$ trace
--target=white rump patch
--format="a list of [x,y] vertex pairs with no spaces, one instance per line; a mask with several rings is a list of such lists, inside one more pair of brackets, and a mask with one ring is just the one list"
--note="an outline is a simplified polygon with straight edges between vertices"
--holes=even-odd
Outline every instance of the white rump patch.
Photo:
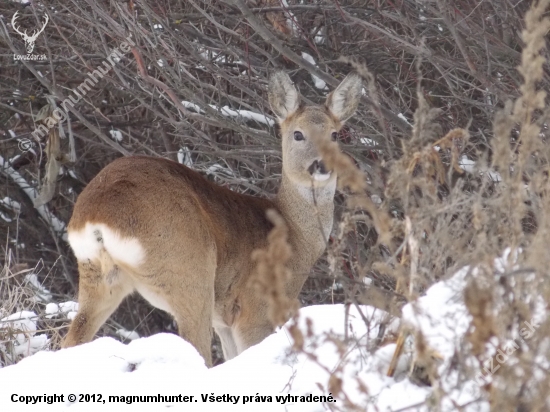
[[87,223],[83,229],[79,231],[69,231],[68,236],[68,240],[72,248],[75,255],[79,261],[99,259],[100,251],[102,247],[106,250],[115,262],[119,262],[132,267],[137,267],[143,263],[145,259],[145,252],[138,239],[126,237],[122,237],[118,232],[110,228],[104,224],[97,224]]

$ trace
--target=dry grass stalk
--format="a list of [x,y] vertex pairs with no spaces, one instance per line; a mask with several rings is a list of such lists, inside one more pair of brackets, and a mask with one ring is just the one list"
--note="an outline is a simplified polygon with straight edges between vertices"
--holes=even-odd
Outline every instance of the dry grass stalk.
[[[34,200],[34,206],[39,207],[49,202],[55,196],[56,181],[58,177],[61,165],[60,160],[62,159],[61,144],[58,129],[57,127],[53,127],[48,131],[45,152],[47,160],[44,177],[42,183],[39,195]],[[35,120],[39,125],[47,118],[51,118],[54,107],[49,103],[41,109]]]
[[267,214],[268,219],[272,222],[274,226],[268,236],[266,248],[255,250],[252,254],[252,258],[256,263],[256,276],[251,279],[251,284],[259,295],[267,299],[269,309],[268,312],[269,318],[274,326],[278,326],[283,325],[298,308],[298,302],[289,298],[284,287],[293,275],[286,265],[292,254],[291,246],[288,242],[288,229],[282,217],[275,210],[270,210]]
[[377,208],[372,201],[366,194],[367,183],[364,174],[357,167],[354,163],[351,157],[341,152],[338,145],[333,142],[318,139],[316,142],[324,161],[328,168],[334,170],[338,175],[338,185],[340,189],[348,188],[354,195],[348,196],[346,204],[349,209],[354,209],[358,208],[363,209],[371,215],[376,230],[380,238],[380,242],[389,245],[391,242],[391,225],[389,216],[384,211]]
[[[512,241],[515,245],[519,245],[523,236],[523,230],[521,220],[525,215],[527,211],[525,204],[526,199],[524,185],[529,184],[534,175],[540,172],[540,167],[548,164],[548,150],[540,137],[541,129],[540,123],[536,121],[545,106],[546,92],[539,87],[544,75],[543,65],[547,62],[542,53],[546,50],[545,36],[550,29],[550,19],[542,16],[550,3],[546,0],[540,0],[525,14],[525,28],[522,33],[522,39],[525,44],[522,52],[521,63],[517,68],[524,80],[520,87],[521,96],[513,103],[507,103],[505,109],[499,112],[495,118],[493,146],[494,154],[493,163],[502,174],[504,183],[510,186],[511,194],[505,207],[514,211],[514,215],[520,217],[511,222]],[[513,133],[517,133],[517,138],[509,139]],[[519,131],[515,128],[519,124]]]
[[408,333],[403,329],[401,329],[398,338],[396,342],[396,348],[393,355],[388,368],[386,375],[390,377],[394,376],[399,359],[403,352],[404,346]]

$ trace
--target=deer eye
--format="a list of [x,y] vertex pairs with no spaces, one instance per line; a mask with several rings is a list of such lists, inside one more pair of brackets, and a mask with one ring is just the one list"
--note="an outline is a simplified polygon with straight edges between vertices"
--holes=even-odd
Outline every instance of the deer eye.
[[338,133],[336,132],[332,132],[331,137],[332,141],[336,141],[338,136]]
[[299,141],[305,140],[304,139],[304,137],[302,133],[298,131],[295,131],[294,134],[294,140]]

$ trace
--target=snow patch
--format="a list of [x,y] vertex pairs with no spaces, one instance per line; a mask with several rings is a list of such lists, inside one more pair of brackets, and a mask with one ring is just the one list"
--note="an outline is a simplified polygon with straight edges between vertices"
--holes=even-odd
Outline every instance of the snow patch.
[[462,155],[462,156],[459,161],[459,166],[465,171],[469,173],[473,173],[475,166],[476,162],[473,160],[469,159],[466,155]]
[[[212,104],[209,104],[210,107],[224,116],[228,117],[232,117],[239,118],[246,120],[253,120],[259,123],[265,124],[271,126],[275,124],[274,120],[267,116],[263,114],[258,113],[247,110],[241,109],[234,110],[227,106],[220,107]],[[181,101],[182,105],[186,108],[202,114],[205,112],[200,107],[200,106],[192,102],[186,101]]]
[[[315,75],[311,73],[311,77],[314,83],[315,87],[321,90],[323,90],[327,89],[326,83],[321,79]],[[310,54],[303,52],[302,53],[302,58],[317,67],[317,65],[314,59]]]
[[0,217],[5,221],[8,223],[11,223],[12,221],[12,219],[7,215],[0,211]]
[[129,331],[125,329],[121,328],[116,331],[116,334],[122,338],[126,340],[135,340],[140,338],[140,337],[138,333],[134,331]]
[[[29,311],[20,311],[0,319],[0,332],[4,335],[11,335],[15,338],[9,340],[13,345],[12,349],[7,347],[4,342],[0,342],[0,351],[4,352],[9,359],[14,360],[19,356],[28,356],[37,352],[47,347],[49,340],[45,334],[36,335],[37,328],[36,323],[37,316],[35,312]],[[10,408],[4,409],[9,410]]]
[[179,163],[184,165],[190,168],[192,168],[193,164],[193,162],[190,149],[186,146],[182,146],[179,150],[177,154],[177,158]]
[[123,140],[123,136],[121,132],[119,130],[113,129],[114,130],[109,130],[109,132],[111,136],[112,139],[118,142],[120,142]]
[[[208,370],[196,349],[184,340],[172,334],[161,334],[134,340],[127,345],[110,338],[99,338],[90,343],[54,352],[40,352],[23,360],[16,365],[0,369],[0,377],[5,393],[32,394],[21,389],[21,383],[33,377],[32,393],[57,393],[61,387],[64,393],[100,393],[108,399],[109,395],[161,395],[177,394],[194,395],[197,402],[192,404],[166,402],[132,404],[132,410],[163,411],[168,407],[174,411],[269,411],[312,412],[326,409],[321,403],[288,402],[284,405],[275,401],[275,396],[290,394],[295,395],[328,395],[329,371],[339,370],[336,375],[343,380],[342,388],[352,402],[365,406],[366,412],[395,410],[402,408],[419,411],[428,411],[423,403],[432,392],[432,388],[416,386],[405,377],[411,357],[405,354],[398,365],[400,380],[384,376],[395,348],[395,343],[377,348],[379,325],[387,320],[389,314],[368,306],[349,307],[347,315],[345,305],[324,305],[301,308],[298,326],[305,334],[308,322],[315,333],[312,338],[305,337],[304,351],[316,354],[316,361],[302,353],[289,353],[292,340],[287,325],[233,359]],[[118,412],[124,406],[113,402],[98,405],[83,402],[49,404],[41,403],[42,410],[56,410],[87,411]],[[202,402],[200,394],[229,394],[242,396],[237,405],[229,402]],[[0,410],[14,411],[28,409],[27,405],[11,402],[9,397],[0,397]],[[260,404],[251,402],[243,405],[242,395],[271,395],[274,401]],[[343,358],[332,338],[343,339],[346,333],[350,342]],[[393,321],[385,329],[395,331],[399,321]],[[368,393],[362,393],[358,384],[368,389]],[[336,405],[342,406],[342,400],[338,399]],[[55,307],[50,306],[50,311],[55,312]],[[101,379],[89,379],[96,375]]]
[[404,121],[410,126],[411,126],[411,124],[408,120],[402,113],[398,113],[398,115],[397,116]]
[[[474,173],[476,168],[476,161],[469,159],[466,155],[462,155],[459,161],[459,166],[465,171],[469,173]],[[494,182],[501,182],[502,180],[500,173],[490,169],[485,168],[481,168],[479,172],[481,176],[485,174]]]
[[246,110],[233,110],[228,106],[218,107],[214,105],[209,106],[221,113],[223,115],[228,117],[232,117],[241,118],[247,120],[253,120],[260,123],[266,124],[270,126],[273,126],[275,122],[269,118],[265,115]]
[[40,284],[38,280],[37,275],[33,273],[25,275],[25,281],[32,287],[35,292],[34,301],[39,302],[47,302],[51,301],[52,297],[51,292]]

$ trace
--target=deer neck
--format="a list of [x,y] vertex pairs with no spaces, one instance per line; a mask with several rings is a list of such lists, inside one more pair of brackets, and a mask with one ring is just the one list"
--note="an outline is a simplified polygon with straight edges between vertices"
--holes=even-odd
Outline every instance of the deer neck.
[[295,184],[288,178],[283,169],[282,182],[275,203],[288,224],[289,232],[289,242],[294,250],[289,266],[293,273],[296,285],[289,287],[298,291],[288,290],[293,295],[297,295],[310,272],[311,268],[324,251],[333,225],[334,199],[336,184],[336,179],[322,188],[311,188]]

